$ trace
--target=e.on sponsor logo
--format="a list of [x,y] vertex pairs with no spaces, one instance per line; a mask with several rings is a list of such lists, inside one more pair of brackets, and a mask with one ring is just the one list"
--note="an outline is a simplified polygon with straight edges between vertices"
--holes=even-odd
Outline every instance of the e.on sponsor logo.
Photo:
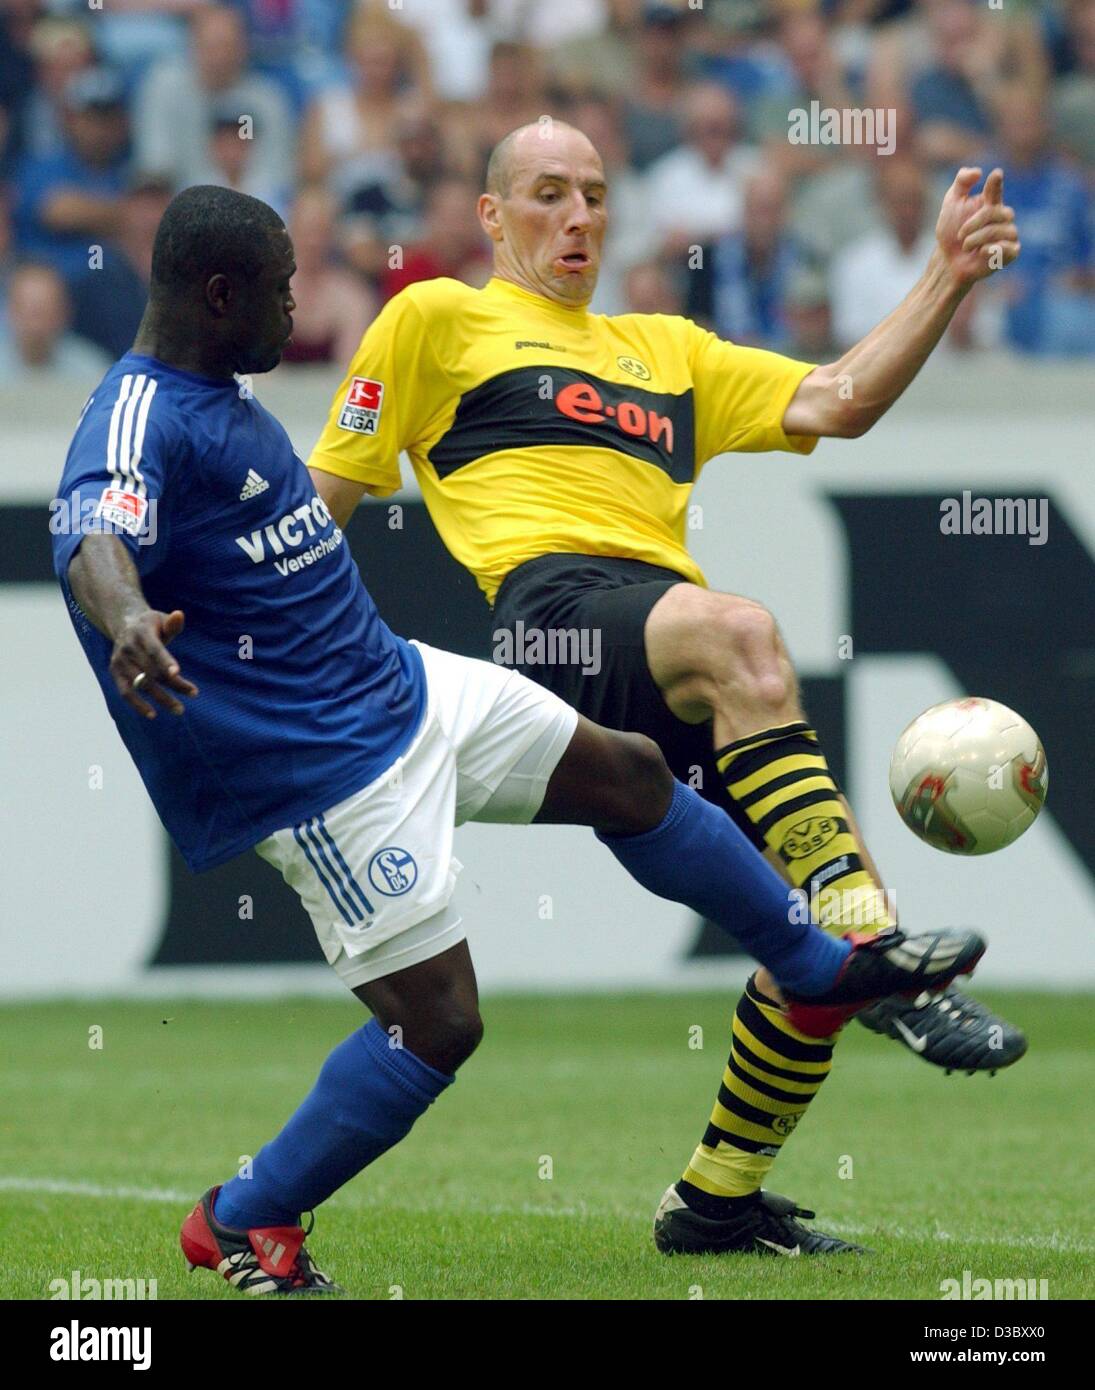
[[644,437],[655,445],[661,444],[669,455],[673,453],[673,423],[671,418],[646,408],[634,401],[624,400],[615,405],[605,402],[594,386],[584,381],[568,384],[554,396],[556,408],[568,418],[584,424],[601,424],[613,421],[622,432],[634,437]]

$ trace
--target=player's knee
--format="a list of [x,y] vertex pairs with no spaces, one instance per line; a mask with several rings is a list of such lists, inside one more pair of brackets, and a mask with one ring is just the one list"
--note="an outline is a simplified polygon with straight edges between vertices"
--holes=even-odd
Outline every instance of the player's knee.
[[428,1041],[424,1046],[422,1059],[438,1070],[451,1074],[471,1056],[482,1040],[484,1033],[484,1024],[477,1007],[452,1004],[440,1010],[431,1021],[432,1025]]
[[616,733],[613,739],[614,775],[603,819],[598,829],[610,834],[635,834],[648,829],[659,819],[658,810],[667,804],[672,792],[673,776],[658,745],[649,737],[636,733]]
[[656,796],[668,789],[672,781],[672,775],[661,749],[653,739],[643,734],[631,733],[625,735],[629,746],[627,755],[630,761],[630,772],[633,784],[642,795]]
[[763,604],[739,596],[719,595],[712,617],[712,630],[721,648],[739,656],[756,656],[778,649],[778,629],[773,615]]
[[764,605],[742,596],[710,592],[691,585],[674,586],[667,597],[666,617],[686,658],[668,662],[670,673],[658,682],[670,709],[689,722],[695,722],[694,716],[710,717],[712,713],[759,706],[780,709],[794,698],[794,676],[774,617]]
[[739,695],[751,703],[778,709],[794,697],[794,679],[775,618],[765,606],[752,600],[734,596],[721,596],[711,624],[712,647],[717,653],[716,679],[734,687]]

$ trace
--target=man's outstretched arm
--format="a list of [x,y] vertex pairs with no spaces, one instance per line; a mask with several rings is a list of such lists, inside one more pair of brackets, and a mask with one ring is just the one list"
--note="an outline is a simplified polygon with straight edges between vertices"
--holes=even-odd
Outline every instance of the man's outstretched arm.
[[328,472],[309,464],[309,472],[318,493],[340,528],[345,529],[365,491],[364,484]]
[[148,719],[156,717],[154,709],[141,695],[146,695],[174,714],[181,715],[185,708],[169,691],[193,697],[199,693],[197,687],[181,676],[178,662],[169,654],[166,644],[183,630],[184,616],[179,609],[167,614],[152,609],[145,598],[136,568],[127,549],[114,535],[103,533],[85,536],[68,568],[67,579],[73,598],[94,626],[114,643],[109,670],[119,691],[133,709]]
[[869,334],[834,363],[819,367],[806,376],[786,409],[782,423],[786,434],[857,438],[871,428],[907,388],[941,338],[963,298],[977,281],[1013,262],[1021,251],[1013,210],[1003,204],[1003,170],[991,171],[981,194],[971,197],[969,191],[982,176],[979,168],[961,168],[945,196],[936,228],[937,243],[924,274],[901,304]]

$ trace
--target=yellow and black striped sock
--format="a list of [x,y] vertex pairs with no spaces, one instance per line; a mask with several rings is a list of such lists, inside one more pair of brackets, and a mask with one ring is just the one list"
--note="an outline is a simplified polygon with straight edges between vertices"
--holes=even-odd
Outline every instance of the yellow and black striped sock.
[[805,1036],[791,1026],[778,1005],[759,992],[751,978],[734,1014],[730,1055],[709,1124],[677,1187],[689,1207],[716,1220],[728,1216],[735,1202],[758,1190],[781,1148],[830,1072],[835,1038],[819,1039]]
[[801,722],[760,731],[715,751],[716,762],[739,824],[743,815],[752,828],[754,841],[778,854],[794,886],[805,891],[813,920],[836,933],[852,927],[868,931],[880,929],[890,921],[886,898],[861,859],[839,793],[813,729]]

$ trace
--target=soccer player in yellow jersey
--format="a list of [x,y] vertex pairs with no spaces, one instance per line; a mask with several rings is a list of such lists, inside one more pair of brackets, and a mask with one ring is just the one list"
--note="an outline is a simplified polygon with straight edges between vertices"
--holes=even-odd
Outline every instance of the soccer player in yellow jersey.
[[[772,615],[755,600],[711,591],[683,542],[687,502],[702,465],[724,452],[780,450],[809,454],[820,437],[857,438],[871,427],[911,383],[971,287],[1020,253],[1013,211],[1003,203],[1003,172],[960,171],[941,204],[935,249],[919,282],[892,314],[837,362],[820,366],[725,342],[682,317],[590,314],[606,224],[606,183],[598,152],[578,129],[547,119],[509,134],[492,154],[478,215],[494,250],[494,278],[480,291],[444,278],[413,285],[391,300],[365,334],[308,463],[319,492],[343,525],[365,490],[382,497],[400,487],[400,451],[407,451],[436,526],[452,554],[475,574],[502,628],[593,629],[601,635],[602,670],[591,676],[574,664],[526,665],[524,671],[600,723],[653,736],[679,778],[703,768],[702,794],[724,807],[832,931],[877,932],[892,924],[877,873],[800,702],[793,667]],[[667,1191],[655,1219],[655,1241],[666,1252],[761,1248],[743,1237],[744,1217],[772,1163],[830,1069],[835,1036],[810,1037],[790,1025],[773,979],[761,968],[735,1009],[729,1057],[710,1122],[682,1178]],[[1022,1056],[1024,1038],[953,988],[945,994],[884,1001],[872,1011],[872,1025],[947,1068],[994,1069]]]

